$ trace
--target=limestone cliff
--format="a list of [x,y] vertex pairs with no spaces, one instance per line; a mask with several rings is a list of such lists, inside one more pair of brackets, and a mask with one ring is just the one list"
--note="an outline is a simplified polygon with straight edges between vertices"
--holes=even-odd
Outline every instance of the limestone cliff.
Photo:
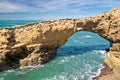
[[120,8],[115,8],[107,12],[101,13],[94,17],[90,17],[78,19],[62,19],[50,21],[46,21],[35,23],[28,24],[24,26],[12,28],[6,28],[0,29],[0,71],[9,69],[14,68],[22,67],[25,66],[32,65],[32,66],[45,63],[49,61],[55,57],[56,55],[56,51],[58,47],[62,46],[73,33],[79,31],[89,31],[94,32],[98,34],[111,42],[111,46],[107,53],[106,54],[105,63],[109,69],[109,74],[107,73],[96,78],[94,79],[107,80],[120,80]]

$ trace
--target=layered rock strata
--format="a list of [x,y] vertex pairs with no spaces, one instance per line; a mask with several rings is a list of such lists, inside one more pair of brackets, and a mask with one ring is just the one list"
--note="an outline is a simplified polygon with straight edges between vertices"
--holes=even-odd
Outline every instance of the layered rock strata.
[[8,69],[22,67],[31,65],[33,66],[42,64],[47,62],[54,58],[55,58],[57,49],[61,46],[64,45],[68,38],[74,33],[78,31],[90,31],[98,34],[104,38],[110,41],[111,45],[111,47],[109,48],[105,58],[104,62],[111,71],[108,73],[97,78],[93,78],[95,79],[102,80],[120,80],[120,8],[114,8],[108,12],[104,12],[94,17],[90,17],[78,19],[62,19],[50,21],[43,21],[41,22],[28,24],[24,26],[11,28],[6,28],[0,29],[0,71],[6,70]]

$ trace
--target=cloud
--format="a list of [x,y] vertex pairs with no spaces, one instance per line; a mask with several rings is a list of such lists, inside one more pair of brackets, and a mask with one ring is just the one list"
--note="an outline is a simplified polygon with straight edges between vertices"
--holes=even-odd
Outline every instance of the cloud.
[[1,1],[0,6],[0,12],[6,12],[9,11],[7,12],[12,11],[20,10],[20,6],[19,8],[18,5],[10,3],[6,1]]
[[120,1],[118,0],[90,0],[92,1],[88,0],[83,0],[85,1],[81,0],[58,0],[44,1],[45,0],[42,1],[38,0],[34,0],[33,3],[34,3],[39,7],[41,7],[45,9],[50,9],[51,10],[63,8],[63,9],[66,8],[66,9],[72,6],[75,7],[75,6],[80,8],[81,7],[93,5],[96,5],[94,7],[104,6],[108,6],[112,5],[114,7],[120,4]]
[[13,3],[8,1],[2,0],[0,0],[0,12],[23,12],[30,11],[34,10],[33,7],[21,4],[17,3]]
[[79,8],[80,10],[80,7],[90,4],[84,1],[86,1],[88,0],[83,1],[81,0],[59,0],[45,1],[44,0],[42,1],[36,0],[32,3],[35,3],[36,6],[41,8],[46,11],[50,11],[61,10],[68,10],[72,9],[70,10],[77,9]]
[[74,13],[79,12],[85,9],[89,9],[95,7],[101,8],[110,7],[110,8],[113,7],[118,7],[120,5],[120,1],[118,0],[17,0],[13,3],[12,1],[14,0],[0,0],[0,12],[47,12],[52,11],[50,12],[55,11],[59,11],[63,12],[61,11],[76,12]]

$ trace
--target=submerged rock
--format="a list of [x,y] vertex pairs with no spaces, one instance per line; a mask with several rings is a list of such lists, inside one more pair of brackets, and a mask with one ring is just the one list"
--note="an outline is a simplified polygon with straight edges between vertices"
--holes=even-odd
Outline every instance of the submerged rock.
[[90,31],[98,34],[111,42],[111,46],[106,55],[105,61],[104,61],[107,66],[108,69],[103,70],[103,71],[107,70],[109,71],[110,69],[110,72],[106,73],[106,74],[94,79],[107,80],[119,80],[120,78],[120,8],[115,8],[107,12],[101,13],[94,17],[90,17],[78,19],[62,19],[51,21],[43,21],[38,23],[34,23],[28,24],[24,26],[12,28],[6,28],[0,29],[0,71],[6,70],[8,69],[22,67],[31,65],[33,66],[43,64],[49,61],[55,57],[57,48],[63,45],[64,45],[67,40],[74,32],[81,31]]

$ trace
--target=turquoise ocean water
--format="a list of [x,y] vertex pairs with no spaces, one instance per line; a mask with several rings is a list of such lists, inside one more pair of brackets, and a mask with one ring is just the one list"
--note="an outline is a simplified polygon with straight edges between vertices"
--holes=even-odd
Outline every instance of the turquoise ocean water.
[[0,28],[6,27],[10,27],[14,26],[23,25],[28,23],[37,22],[39,20],[0,20]]
[[[91,80],[92,77],[96,75],[100,72],[100,68],[104,67],[103,66],[103,62],[105,55],[105,49],[109,48],[110,44],[109,42],[96,34],[90,32],[82,31],[81,32],[77,32],[72,35],[64,45],[60,47],[57,51],[57,55],[56,58],[46,64],[42,65],[43,66],[39,66],[31,67],[31,66],[19,69],[4,71],[5,72],[0,72],[0,80]],[[19,20],[21,21],[9,21],[11,22],[5,21],[0,21],[1,28],[6,26],[11,27],[15,25],[21,25],[25,24],[29,22],[37,22],[35,21],[23,21]]]

